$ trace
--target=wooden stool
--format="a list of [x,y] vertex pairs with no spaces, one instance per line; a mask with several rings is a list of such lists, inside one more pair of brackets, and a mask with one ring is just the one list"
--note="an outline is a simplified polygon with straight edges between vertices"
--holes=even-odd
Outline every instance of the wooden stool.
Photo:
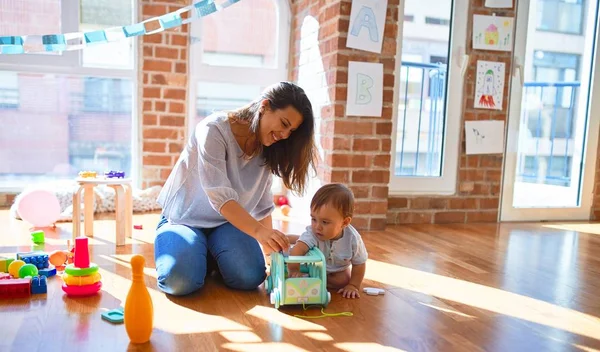
[[88,237],[93,237],[94,208],[94,187],[98,185],[107,185],[115,190],[115,207],[116,229],[116,245],[121,246],[125,245],[125,237],[132,238],[132,194],[131,179],[107,178],[76,178],[79,188],[73,196],[73,243],[80,234],[81,193],[83,192],[84,203],[84,235]]

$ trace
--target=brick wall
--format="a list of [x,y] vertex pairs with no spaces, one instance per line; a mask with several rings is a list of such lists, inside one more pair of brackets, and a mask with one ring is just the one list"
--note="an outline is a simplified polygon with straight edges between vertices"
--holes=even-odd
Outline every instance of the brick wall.
[[[378,54],[346,48],[346,40],[352,1],[335,1],[303,0],[293,2],[293,44],[291,48],[293,66],[292,79],[296,81],[302,67],[300,61],[302,50],[308,50],[300,45],[302,26],[307,16],[313,17],[319,24],[318,38],[320,55],[326,78],[325,83],[328,88],[327,104],[320,105],[320,143],[323,149],[324,155],[319,171],[319,178],[323,183],[332,182],[341,182],[350,186],[356,198],[355,216],[352,224],[361,229],[381,230],[385,228],[386,220],[392,126],[392,110],[397,27],[399,0],[389,0],[382,53]],[[345,106],[347,95],[348,61],[377,62],[384,64],[384,107],[381,118],[345,116]]]
[[[393,197],[389,198],[388,223],[392,224],[403,223],[453,223],[476,222],[494,222],[498,220],[503,158],[503,155],[496,155],[474,156],[465,154],[465,147],[464,120],[507,120],[508,92],[511,68],[511,52],[472,50],[471,36],[473,14],[483,14],[490,15],[494,13],[499,16],[515,16],[516,0],[513,9],[489,9],[483,7],[484,0],[471,0],[470,4],[467,37],[467,52],[470,56],[469,67],[466,73],[463,98],[464,104],[462,129],[461,134],[460,159],[456,192],[454,196],[427,197]],[[477,60],[501,61],[506,63],[503,107],[502,111],[474,109],[473,104],[476,74]]]
[[[168,176],[184,145],[186,136],[186,129],[188,58],[189,45],[188,37],[189,25],[184,25],[159,33],[142,36],[140,40],[139,69],[140,73],[139,77],[142,81],[141,88],[141,146],[142,172],[143,188],[155,185],[162,185]],[[191,3],[191,0],[177,1],[164,1],[142,0],[140,6],[142,20],[174,11]]]

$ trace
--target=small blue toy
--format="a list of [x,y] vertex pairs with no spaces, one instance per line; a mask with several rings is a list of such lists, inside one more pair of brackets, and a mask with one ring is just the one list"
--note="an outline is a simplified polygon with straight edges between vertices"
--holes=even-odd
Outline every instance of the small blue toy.
[[39,269],[49,268],[49,254],[42,252],[27,252],[25,253],[17,253],[16,258],[23,261],[27,264],[33,264]]
[[[284,305],[295,305],[299,304],[308,305],[312,305],[316,304],[326,307],[331,300],[331,296],[327,289],[327,281],[326,262],[323,253],[317,248],[312,248],[303,256],[290,256],[277,252],[271,253],[271,271],[265,282],[265,287],[270,296],[271,304],[274,304],[276,309]],[[287,278],[287,263],[300,263],[301,272],[308,274],[309,277]]]
[[51,277],[56,275],[56,268],[52,267],[54,268],[47,268],[41,269],[38,271],[38,275],[47,277]]
[[116,171],[112,170],[108,172],[105,172],[105,177],[110,178],[124,178],[125,176],[125,172],[123,171]]
[[46,276],[36,276],[32,278],[31,283],[31,293],[34,294],[43,294],[47,293],[47,280]]

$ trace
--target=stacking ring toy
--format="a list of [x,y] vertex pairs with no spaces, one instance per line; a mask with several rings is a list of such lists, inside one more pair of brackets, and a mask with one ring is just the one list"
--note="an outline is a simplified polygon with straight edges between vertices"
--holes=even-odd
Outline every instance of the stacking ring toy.
[[99,272],[94,273],[88,276],[73,276],[65,273],[61,276],[65,284],[69,286],[83,286],[95,284],[97,282],[101,281],[101,276]]
[[82,286],[68,286],[65,284],[62,285],[62,289],[67,295],[72,296],[89,296],[97,293],[102,287],[102,283],[100,281],[94,284]]
[[90,263],[88,268],[80,268],[76,267],[72,264],[67,265],[65,269],[65,271],[68,275],[75,276],[87,276],[96,273],[98,270],[98,265],[94,263]]

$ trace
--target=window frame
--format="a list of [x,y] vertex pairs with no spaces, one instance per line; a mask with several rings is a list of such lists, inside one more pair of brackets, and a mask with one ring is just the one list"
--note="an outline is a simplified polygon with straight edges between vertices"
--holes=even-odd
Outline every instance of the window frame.
[[[141,163],[142,143],[140,129],[141,120],[139,116],[142,102],[137,93],[141,84],[141,77],[138,72],[140,46],[139,37],[136,36],[122,40],[133,40],[132,47],[132,58],[131,67],[125,68],[115,68],[87,67],[83,65],[83,49],[78,50],[47,53],[32,53],[0,55],[0,71],[5,71],[19,73],[32,73],[64,75],[86,77],[111,78],[129,78],[132,83],[132,105],[131,109],[132,121],[131,150],[131,170],[130,177],[134,186],[140,187],[142,182],[142,167]],[[68,1],[61,1],[61,33],[68,33],[79,32],[80,6]],[[140,0],[132,0],[132,24],[139,20]],[[0,186],[0,193],[15,192],[23,192],[24,186]],[[127,25],[131,23],[123,23]]]
[[[219,65],[211,65],[203,62],[202,19],[190,23],[190,36],[192,40],[189,49],[189,65],[188,100],[188,115],[186,119],[186,130],[189,136],[194,132],[195,125],[191,122],[195,120],[197,108],[197,82],[204,81],[218,83],[237,83],[241,85],[257,85],[264,86],[289,79],[289,56],[292,15],[289,1],[270,0],[276,6],[278,26],[279,30],[276,47],[277,51],[276,66],[272,68],[266,67],[243,67]],[[281,179],[275,178],[273,183],[272,190],[274,194],[285,194],[285,188]]]
[[395,176],[397,131],[399,120],[399,112],[401,76],[404,8],[400,10],[397,43],[394,94],[392,139],[391,154],[389,192],[389,196],[414,195],[454,195],[457,190],[457,181],[460,152],[460,137],[463,118],[464,74],[469,63],[466,53],[467,37],[467,26],[461,25],[468,22],[469,4],[467,0],[453,0],[451,11],[451,23],[449,61],[446,94],[446,108],[444,128],[444,135],[442,143],[442,169],[440,177],[400,176]]

